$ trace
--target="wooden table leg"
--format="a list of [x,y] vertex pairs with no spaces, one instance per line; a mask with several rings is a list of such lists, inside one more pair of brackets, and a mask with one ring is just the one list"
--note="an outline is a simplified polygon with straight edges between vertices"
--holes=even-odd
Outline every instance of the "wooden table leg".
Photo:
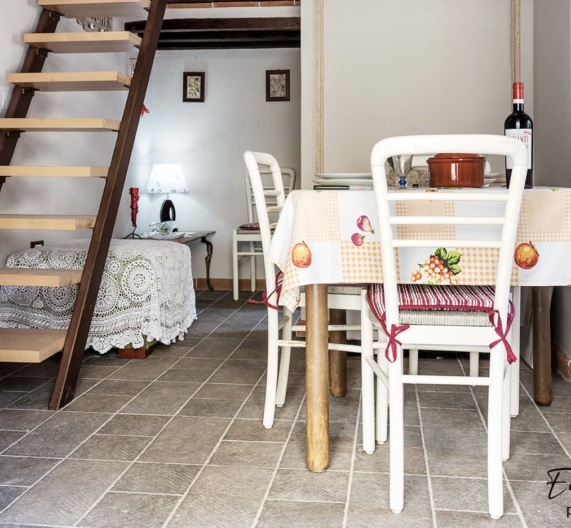
[[[337,397],[344,397],[347,392],[347,353],[344,351],[338,351],[334,350],[330,352],[330,363],[329,370],[331,394]],[[346,325],[346,310],[333,309],[329,311],[330,324],[335,325]],[[346,331],[334,331],[329,333],[329,341],[332,343],[346,343]]]
[[534,399],[537,404],[542,406],[551,405],[552,399],[551,345],[550,322],[550,309],[553,287],[532,287],[532,317],[533,339],[533,365],[534,387]]
[[328,341],[327,324],[327,285],[307,285],[305,290],[306,300],[306,435],[306,460],[308,469],[313,472],[321,472],[327,469],[329,461],[329,402],[328,379],[328,354],[327,345]]

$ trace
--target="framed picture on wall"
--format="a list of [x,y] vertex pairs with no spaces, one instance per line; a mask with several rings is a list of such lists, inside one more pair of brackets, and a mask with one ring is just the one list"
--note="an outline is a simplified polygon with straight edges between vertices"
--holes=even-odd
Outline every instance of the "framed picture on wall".
[[290,70],[266,70],[266,101],[290,101]]
[[183,102],[205,102],[205,72],[183,72]]

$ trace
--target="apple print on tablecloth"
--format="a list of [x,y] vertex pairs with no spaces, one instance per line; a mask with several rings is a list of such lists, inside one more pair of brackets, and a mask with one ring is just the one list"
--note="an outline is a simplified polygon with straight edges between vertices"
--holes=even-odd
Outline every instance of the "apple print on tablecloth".
[[539,254],[532,242],[524,242],[516,246],[514,253],[514,261],[517,266],[523,269],[530,269],[536,266],[538,262],[539,258]]
[[[357,226],[361,231],[368,232],[374,234],[375,232],[368,217],[365,215],[361,215],[356,222]],[[362,246],[364,242],[365,235],[358,233],[354,233],[351,237],[352,243],[356,246]]]
[[448,252],[445,248],[441,247],[436,249],[424,263],[418,265],[418,269],[411,272],[411,279],[413,283],[425,278],[428,284],[439,284],[446,285],[451,284],[453,285],[459,283],[457,275],[462,271],[459,265],[461,258],[461,254],[456,251],[452,251]]
[[312,262],[312,254],[310,248],[305,242],[301,242],[294,245],[291,252],[291,256],[292,262],[295,267],[302,268],[306,268],[310,266]]

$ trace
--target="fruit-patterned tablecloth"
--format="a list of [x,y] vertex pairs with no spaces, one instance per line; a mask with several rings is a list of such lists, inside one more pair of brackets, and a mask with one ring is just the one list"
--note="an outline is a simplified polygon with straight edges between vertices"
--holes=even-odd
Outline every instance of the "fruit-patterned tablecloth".
[[[381,255],[376,208],[373,190],[353,190],[327,191],[294,191],[288,196],[273,237],[269,256],[284,273],[280,303],[293,310],[298,304],[300,286],[310,284],[353,284],[382,282]],[[571,188],[542,188],[525,190],[519,222],[511,285],[530,286],[568,286],[571,282]],[[493,284],[495,274],[492,251],[476,248],[436,247],[429,249],[401,249],[397,257],[399,278],[401,283],[476,284]],[[428,215],[444,210],[445,214],[463,216],[475,216],[482,208],[482,203],[452,202],[433,202],[428,206],[413,201],[398,206],[414,208],[409,214]],[[474,238],[482,238],[489,227],[477,229],[467,226],[399,226],[400,229],[427,231],[439,239],[454,239],[458,229],[474,229]],[[503,205],[490,203],[483,207],[501,207]],[[490,192],[506,192],[505,189],[490,189]],[[470,192],[467,188],[454,192]],[[431,189],[417,192],[435,192]]]

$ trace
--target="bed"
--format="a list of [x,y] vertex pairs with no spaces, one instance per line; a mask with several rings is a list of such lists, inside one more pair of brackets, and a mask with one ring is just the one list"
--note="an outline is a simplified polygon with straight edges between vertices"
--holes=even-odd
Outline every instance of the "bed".
[[[169,344],[183,338],[188,329],[196,318],[195,294],[192,277],[190,248],[186,245],[165,241],[112,239],[86,345],[102,354],[112,349],[143,348],[154,342]],[[67,329],[72,314],[78,285],[54,288],[42,287],[20,287],[8,286],[0,287],[0,328],[28,328]],[[17,252],[8,257],[6,267],[39,268],[82,269],[87,255],[89,240],[82,239],[47,247],[40,247]]]

